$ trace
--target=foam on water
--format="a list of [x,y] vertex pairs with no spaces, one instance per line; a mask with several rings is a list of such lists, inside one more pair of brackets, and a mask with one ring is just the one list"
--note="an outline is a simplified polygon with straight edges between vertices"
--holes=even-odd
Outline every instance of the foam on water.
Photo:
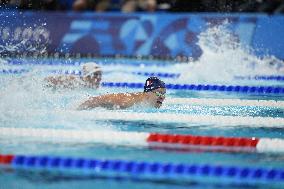
[[198,44],[202,50],[203,54],[197,61],[191,62],[187,65],[180,65],[181,76],[178,82],[192,82],[209,83],[207,82],[222,83],[226,82],[232,83],[236,82],[233,77],[237,75],[281,75],[284,71],[284,63],[273,56],[258,57],[254,54],[254,50],[238,41],[238,38],[227,28],[228,24],[225,23],[214,27],[210,27],[199,35],[199,39]]
[[[79,106],[77,105],[87,98],[96,91],[95,90],[79,89],[72,90],[70,89],[62,89],[54,90],[50,88],[46,88],[45,86],[44,78],[47,76],[45,72],[48,66],[35,66],[30,72],[20,75],[6,75],[0,77],[0,116],[1,124],[10,127],[22,127],[45,128],[65,128],[86,129],[107,130],[112,130],[117,129],[112,127],[112,125],[107,122],[102,122],[98,123],[94,117],[86,118],[79,115],[70,115],[67,110],[73,110]],[[37,114],[39,110],[43,111],[43,114]],[[59,117],[58,112],[60,112]]]
[[87,95],[79,91],[62,90],[56,91],[51,90],[44,87],[43,77],[38,76],[37,74],[32,72],[27,74],[23,76],[18,76],[6,77],[7,79],[1,82],[0,100],[0,104],[1,120],[8,125],[25,125],[27,126],[34,125],[38,126],[52,123],[56,125],[71,125],[67,118],[66,122],[63,118],[55,120],[51,119],[48,119],[48,114],[46,114],[46,118],[38,118],[34,116],[31,110],[36,109],[44,109],[48,111],[60,110],[63,111],[67,109],[71,109],[70,101],[75,101]]

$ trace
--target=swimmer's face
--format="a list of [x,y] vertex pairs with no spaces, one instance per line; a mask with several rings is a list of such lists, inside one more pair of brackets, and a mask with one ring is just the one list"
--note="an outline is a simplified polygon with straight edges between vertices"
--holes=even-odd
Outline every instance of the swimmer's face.
[[164,88],[159,88],[154,90],[150,92],[149,93],[149,97],[150,103],[154,105],[155,108],[160,108],[165,98],[166,93],[166,89]]
[[91,86],[93,86],[97,88],[99,87],[102,77],[102,72],[100,71],[99,71],[92,73],[92,74],[85,77],[85,80],[89,82]]

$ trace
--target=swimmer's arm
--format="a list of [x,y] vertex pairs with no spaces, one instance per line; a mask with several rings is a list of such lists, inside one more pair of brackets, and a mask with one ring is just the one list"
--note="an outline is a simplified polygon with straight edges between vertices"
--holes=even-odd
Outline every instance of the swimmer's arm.
[[93,109],[91,108],[100,107],[102,105],[101,98],[99,97],[90,97],[90,98],[81,104],[79,106],[77,109],[80,110]]
[[111,94],[109,95],[105,95],[96,97],[92,97],[90,98],[86,101],[81,104],[78,108],[78,110],[83,110],[90,109],[98,107],[108,108],[113,109],[124,109],[129,107],[133,105],[133,102],[129,100],[129,98],[122,94]]
[[105,96],[91,97],[80,105],[78,108],[78,110],[83,110],[95,108],[97,107],[112,108],[116,105],[115,99],[112,98],[114,97],[107,95],[103,95]]
[[52,76],[48,76],[50,77],[47,77],[43,80],[47,83],[49,84],[47,85],[55,85],[62,84],[62,79],[59,75],[58,77]]
[[75,84],[71,83],[75,81],[75,77],[73,76],[50,76],[44,79],[45,82],[47,87],[54,87],[58,86],[65,87],[73,87],[72,84],[74,85]]

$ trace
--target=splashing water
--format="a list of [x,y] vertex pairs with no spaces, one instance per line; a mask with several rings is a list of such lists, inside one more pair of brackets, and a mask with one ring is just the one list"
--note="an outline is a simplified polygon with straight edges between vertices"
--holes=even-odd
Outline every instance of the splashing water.
[[[25,15],[22,11],[9,10],[9,6],[4,6],[4,12],[0,12],[0,16],[2,19],[0,25],[0,54],[8,56],[12,54],[13,55],[23,53],[34,53],[41,54],[46,53],[47,48],[50,43],[50,32],[46,28],[46,24],[43,20],[39,19],[33,23],[28,23],[25,19]],[[20,23],[15,21],[19,19],[23,21]],[[1,4],[0,7],[1,9]]]
[[[53,126],[64,127],[75,127],[80,126],[80,122],[82,119],[74,117],[66,112],[66,110],[72,110],[75,102],[86,98],[86,91],[74,90],[71,93],[70,90],[60,90],[54,91],[48,88],[45,88],[43,78],[39,75],[38,71],[33,71],[23,76],[11,76],[10,78],[6,77],[7,78],[1,86],[0,95],[0,122],[6,125],[19,126],[27,125],[25,126],[49,127]],[[86,120],[85,122],[84,128],[94,125],[93,120]],[[57,116],[56,112],[62,112],[62,116]],[[42,111],[44,113],[38,113],[38,111]]]
[[[49,33],[44,28],[40,26],[35,28],[36,29],[28,28],[21,30],[20,28],[16,28],[14,34],[14,36],[9,37],[11,34],[12,36],[11,32],[8,28],[4,29],[3,29],[2,33],[3,35],[7,35],[7,37],[2,37],[2,43],[0,43],[0,52],[2,55],[5,54],[16,54],[20,52],[29,53],[33,53],[42,54],[46,53],[49,42],[50,44]],[[20,34],[17,33],[22,33]]]
[[198,60],[187,65],[182,65],[180,69],[182,74],[181,73],[180,81],[184,82],[215,83],[224,83],[228,82],[230,83],[234,82],[234,76],[241,75],[241,76],[250,75],[278,75],[283,74],[284,68],[284,63],[273,56],[268,56],[261,58],[254,55],[254,50],[240,43],[235,35],[227,27],[227,23],[221,25],[210,27],[199,35],[199,39],[198,44],[203,52],[202,56]]
[[[0,119],[5,122],[6,117],[10,121],[27,117],[31,117],[28,113],[24,116],[25,109],[34,108],[63,108],[65,107],[59,104],[60,98],[55,98],[55,95],[49,91],[44,89],[42,85],[42,80],[43,78],[36,76],[38,70],[35,70],[23,76],[15,75],[11,75],[3,77],[0,77],[0,112],[1,114]],[[0,66],[4,69],[9,67],[8,63],[10,58],[9,56],[24,53],[42,54],[46,53],[47,48],[50,42],[49,32],[45,27],[46,23],[43,23],[39,20],[37,24],[29,25],[24,22],[19,25],[15,25],[10,19],[4,20],[0,25],[0,55],[5,57],[5,59],[0,59]],[[7,13],[3,11],[0,15],[1,16],[9,17],[10,16],[14,17],[16,15],[13,13],[5,15]],[[17,16],[24,16],[20,11]],[[19,112],[23,116],[17,117],[17,113],[20,116]]]

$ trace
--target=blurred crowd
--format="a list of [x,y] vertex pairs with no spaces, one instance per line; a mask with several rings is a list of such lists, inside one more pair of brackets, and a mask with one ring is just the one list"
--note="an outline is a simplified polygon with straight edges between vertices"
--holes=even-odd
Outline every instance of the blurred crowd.
[[264,12],[272,14],[275,13],[284,13],[284,0],[0,0],[1,7],[38,10],[51,10],[66,11],[70,10],[77,11],[95,11],[99,12],[110,11],[133,12],[143,11],[148,12],[164,11],[175,12]]

